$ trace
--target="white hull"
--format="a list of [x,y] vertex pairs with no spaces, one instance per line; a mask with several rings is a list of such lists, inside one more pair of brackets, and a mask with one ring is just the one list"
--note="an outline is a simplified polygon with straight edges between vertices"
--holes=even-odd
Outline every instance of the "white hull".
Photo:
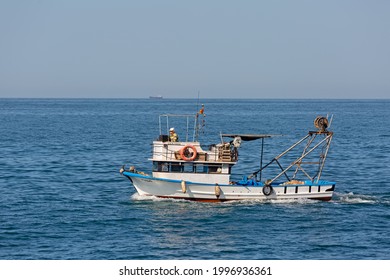
[[315,199],[327,201],[332,199],[335,183],[331,182],[321,181],[317,183],[294,185],[282,185],[272,184],[272,192],[268,195],[263,194],[263,186],[222,185],[187,182],[176,180],[170,180],[152,177],[129,172],[122,173],[131,180],[139,195],[148,196],[153,196],[166,198],[185,199],[189,200],[206,201],[249,200],[265,200],[272,199],[276,200],[287,199]]

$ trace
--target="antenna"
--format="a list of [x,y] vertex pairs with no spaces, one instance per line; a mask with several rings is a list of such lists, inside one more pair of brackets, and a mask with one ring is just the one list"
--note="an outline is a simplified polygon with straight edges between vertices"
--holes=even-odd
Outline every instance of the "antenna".
[[199,103],[200,95],[200,91],[198,90],[197,100],[196,111],[197,113],[199,110]]
[[197,114],[196,112],[195,127],[195,141],[198,141],[199,131],[199,113],[198,115],[199,107],[199,99],[200,93],[198,89],[197,103],[196,108],[196,110]]

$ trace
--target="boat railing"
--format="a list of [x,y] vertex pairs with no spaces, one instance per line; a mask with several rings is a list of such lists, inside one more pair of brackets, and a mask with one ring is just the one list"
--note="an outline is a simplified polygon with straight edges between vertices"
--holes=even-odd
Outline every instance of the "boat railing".
[[186,147],[191,147],[191,150],[196,150],[196,156],[190,161],[215,162],[213,163],[226,162],[235,163],[238,159],[238,153],[236,148],[232,147],[231,143],[222,143],[209,145],[207,148],[203,149],[199,142],[173,142],[157,140],[153,142],[152,156],[152,160],[156,161],[160,160],[167,161],[188,161],[188,158],[182,158],[183,154],[182,150],[188,148]]
[[[176,119],[183,119],[185,122],[185,142],[188,142],[190,138],[190,130],[193,129],[192,137],[192,142],[193,142],[197,141],[196,137],[197,133],[196,134],[197,124],[197,117],[196,115],[184,114],[163,114],[159,116],[159,127],[160,137],[166,135],[168,138],[170,128],[172,124],[172,123],[171,119],[175,118]],[[191,126],[191,120],[193,120],[193,128]]]

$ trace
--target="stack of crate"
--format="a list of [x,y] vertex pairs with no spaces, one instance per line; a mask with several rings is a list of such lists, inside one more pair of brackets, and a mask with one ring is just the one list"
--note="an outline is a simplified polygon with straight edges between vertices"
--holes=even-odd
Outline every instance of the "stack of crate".
[[219,160],[224,162],[228,162],[232,161],[231,153],[230,148],[230,146],[222,145],[224,146],[219,147]]

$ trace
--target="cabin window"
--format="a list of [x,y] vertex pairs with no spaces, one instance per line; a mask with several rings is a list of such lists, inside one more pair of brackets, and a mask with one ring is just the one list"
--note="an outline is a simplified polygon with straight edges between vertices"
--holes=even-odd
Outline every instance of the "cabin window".
[[169,167],[168,163],[160,162],[154,162],[153,165],[153,171],[162,172],[167,172],[169,171]]
[[214,164],[192,163],[170,162],[154,162],[153,165],[153,171],[156,172],[172,172],[183,173],[181,172],[188,173],[219,173],[217,174],[223,173],[230,172],[231,167],[226,168],[222,168],[223,166],[222,165]]
[[205,165],[203,164],[195,164],[194,167],[194,172],[197,173],[206,173],[207,171],[207,169]]
[[167,163],[163,163],[159,166],[161,166],[161,171],[164,172],[168,172],[169,171],[169,167]]
[[222,171],[222,169],[220,165],[209,165],[208,169],[208,173],[221,173]]
[[188,173],[192,173],[194,172],[194,168],[193,164],[187,163],[186,162],[183,166],[183,172]]
[[183,166],[179,163],[171,163],[171,171],[174,172],[183,172]]

